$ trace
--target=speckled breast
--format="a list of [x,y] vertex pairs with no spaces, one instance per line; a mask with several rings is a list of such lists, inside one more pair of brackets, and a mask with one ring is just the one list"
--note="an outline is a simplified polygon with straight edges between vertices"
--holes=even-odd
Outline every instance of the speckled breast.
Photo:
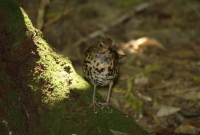
[[101,57],[97,55],[92,55],[94,56],[85,57],[84,64],[84,71],[87,78],[94,84],[102,86],[109,84],[112,80],[118,76],[118,73],[119,69],[117,65],[115,65],[114,61],[111,59],[105,57]]

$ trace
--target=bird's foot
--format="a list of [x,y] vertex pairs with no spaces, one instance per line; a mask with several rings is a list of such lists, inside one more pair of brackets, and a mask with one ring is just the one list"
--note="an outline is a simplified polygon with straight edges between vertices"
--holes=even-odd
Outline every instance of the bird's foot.
[[98,104],[102,105],[101,109],[103,109],[105,107],[109,108],[110,103],[109,102],[103,103],[98,102]]
[[89,107],[89,108],[93,106],[94,106],[94,112],[95,110],[95,105],[99,106],[99,105],[96,100],[96,98],[94,99],[93,100],[90,106]]

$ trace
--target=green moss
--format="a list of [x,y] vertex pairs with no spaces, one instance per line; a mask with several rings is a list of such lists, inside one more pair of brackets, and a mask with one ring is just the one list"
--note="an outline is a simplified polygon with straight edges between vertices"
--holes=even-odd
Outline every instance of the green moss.
[[4,89],[7,84],[5,84],[1,81],[0,80],[1,86],[5,86],[1,88],[2,93],[1,91],[0,101],[0,122],[1,120],[0,129],[0,133],[5,134],[9,134],[9,132],[12,132],[18,134],[24,134],[25,126],[25,122],[24,115],[20,106],[18,95],[15,91],[11,91],[10,89]]
[[[36,35],[36,43],[38,54],[40,57],[39,61],[38,61],[35,69],[35,73],[33,74],[34,78],[34,82],[35,81],[39,83],[41,82],[37,80],[43,80],[44,84],[43,83],[44,86],[42,91],[44,96],[43,97],[43,102],[46,103],[53,105],[54,103],[55,102],[63,100],[69,96],[67,96],[70,92],[70,90],[75,89],[85,90],[91,86],[79,76],[76,73],[71,63],[68,58],[65,58],[62,56],[53,51],[51,47],[39,36]],[[33,90],[34,91],[41,90],[40,85],[35,85],[35,83],[33,87],[33,85],[29,85]]]
[[[37,67],[35,70],[36,75],[34,75],[35,79],[41,80],[39,79],[41,79],[45,81],[45,86],[43,90],[44,97],[43,100],[44,103],[52,103],[55,101],[60,101],[66,98],[67,98],[68,93],[69,95],[71,89],[78,88],[82,87],[82,89],[89,86],[87,82],[83,81],[83,79],[79,77],[79,82],[76,81],[78,76],[74,70],[72,66],[70,61],[66,58],[64,58],[60,55],[55,53],[47,44],[44,40],[39,37],[37,37],[37,44],[36,44],[38,48],[37,50],[40,57],[40,59],[37,63]],[[36,88],[32,89],[34,90],[40,90],[40,87]],[[53,89],[52,91],[49,89]]]
[[[12,43],[11,48],[11,53],[13,56],[13,51],[16,47],[20,46],[22,42],[26,37],[25,33],[22,31],[26,30],[29,25],[25,25],[25,23],[27,24],[31,24],[29,19],[26,19],[28,18],[27,15],[23,14],[23,13],[18,6],[14,5],[18,2],[14,1],[11,4],[10,0],[5,0],[7,1],[1,0],[0,1],[0,3],[1,7],[0,12],[3,18],[2,24],[6,29],[8,33],[12,33],[13,34],[12,39],[6,39],[11,41],[10,42],[12,42]],[[29,20],[29,23],[28,21]]]
[[25,128],[26,127],[25,124],[24,114],[22,112],[21,108],[17,102],[16,103],[15,102],[13,106],[12,104],[12,107],[8,110],[7,114],[8,113],[10,117],[8,117],[8,121],[10,127],[11,126],[10,128],[16,132],[18,134],[24,134]]
[[[8,78],[6,76],[5,72],[2,70],[0,72],[0,81],[3,81],[1,82],[7,86],[5,87],[11,88],[11,86],[10,86]],[[2,68],[3,67],[0,67],[1,70]]]
[[[3,64],[5,67],[5,62],[4,64],[0,63],[0,88],[1,94],[0,98],[1,102],[0,111],[1,109],[0,118],[1,123],[0,132],[9,134],[9,131],[18,134],[24,134],[25,126],[25,122],[24,115],[22,112],[22,110],[19,99],[19,93],[14,89],[11,75],[12,71],[11,70],[9,76],[6,71],[3,70]],[[25,27],[22,14],[18,6],[16,6],[13,2],[12,4],[9,0],[3,1],[5,0],[0,0],[0,9],[1,19],[0,38],[3,43],[1,41],[1,47],[5,46],[6,53],[5,51],[3,56],[7,56],[7,57],[4,57],[5,61],[9,63],[6,65],[10,64],[7,55],[9,53],[8,51],[12,52],[13,50],[13,46],[20,45],[20,41],[22,41],[25,37],[25,35],[21,32]],[[12,68],[8,67],[6,68],[10,69]],[[15,23],[12,22],[17,22]]]

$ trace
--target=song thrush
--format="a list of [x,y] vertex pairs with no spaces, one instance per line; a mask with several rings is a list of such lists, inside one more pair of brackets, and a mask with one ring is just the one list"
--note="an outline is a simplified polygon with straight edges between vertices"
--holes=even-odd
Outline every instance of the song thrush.
[[[94,111],[95,109],[95,105],[102,105],[102,108],[109,105],[109,101],[111,90],[113,84],[113,80],[118,76],[119,72],[118,61],[121,56],[114,50],[111,48],[115,45],[114,40],[106,36],[100,36],[99,40],[93,45],[89,47],[86,51],[84,55],[84,64],[83,68],[85,75],[91,82],[94,86],[94,90],[92,103],[89,107],[94,106]],[[109,84],[109,89],[107,97],[106,103],[101,103],[96,101],[95,94],[97,86],[104,86],[106,85]]]

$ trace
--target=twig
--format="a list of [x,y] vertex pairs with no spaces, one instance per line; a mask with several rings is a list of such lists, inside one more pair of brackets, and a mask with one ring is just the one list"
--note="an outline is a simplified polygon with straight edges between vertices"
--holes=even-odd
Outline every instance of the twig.
[[144,3],[136,7],[135,13],[137,13],[137,14],[142,12],[148,8],[154,5],[155,4],[151,2],[147,2],[145,3]]
[[44,22],[44,16],[46,7],[49,2],[49,0],[41,0],[40,7],[39,7],[37,19],[36,24],[36,28],[41,30],[43,26]]
[[200,14],[197,9],[194,5],[191,5],[191,7],[196,14],[199,20],[200,20]]
[[69,13],[75,8],[71,7],[67,8],[69,7],[67,7],[62,14],[48,21],[48,22],[44,24],[44,27],[48,27],[54,23],[58,21],[64,16],[65,16]]
[[140,5],[137,8],[136,6],[136,10],[126,14],[122,16],[118,19],[114,21],[114,22],[109,25],[102,28],[96,31],[91,33],[86,37],[80,39],[72,45],[80,45],[81,43],[86,42],[90,39],[92,39],[100,35],[101,35],[106,32],[111,28],[116,26],[124,22],[129,19],[135,14],[136,14],[140,13],[153,5],[155,4],[151,2],[147,2],[149,3],[144,3]]

